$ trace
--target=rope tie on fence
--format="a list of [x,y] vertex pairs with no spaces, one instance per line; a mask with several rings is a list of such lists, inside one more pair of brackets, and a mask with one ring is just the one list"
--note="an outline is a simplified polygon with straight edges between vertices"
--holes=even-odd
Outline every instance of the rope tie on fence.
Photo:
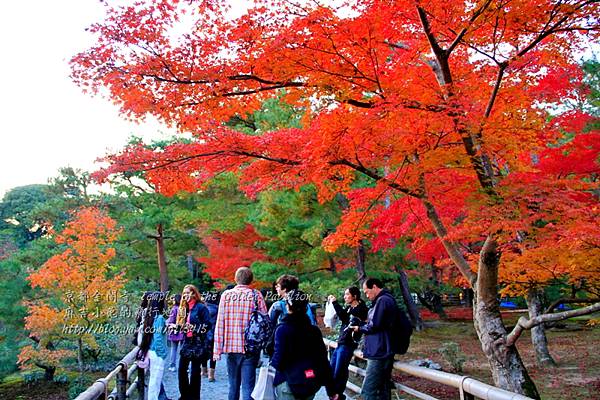
[[460,400],[470,400],[475,399],[473,395],[465,391],[464,386],[464,382],[471,377],[467,376],[462,376],[459,385]]
[[117,367],[120,366],[123,368],[121,369],[128,370],[129,366],[129,365],[126,360],[121,360],[117,365]]
[[108,386],[106,378],[100,378],[96,380],[96,382],[102,384],[103,388],[104,396],[106,399],[108,396],[108,391],[107,393],[108,387]]

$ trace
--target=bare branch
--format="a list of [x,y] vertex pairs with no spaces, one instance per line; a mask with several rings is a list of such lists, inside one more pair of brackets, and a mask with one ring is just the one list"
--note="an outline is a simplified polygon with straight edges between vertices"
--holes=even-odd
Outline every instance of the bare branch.
[[546,308],[545,313],[547,314],[552,313],[557,306],[561,304],[587,304],[600,302],[599,298],[584,299],[570,298],[560,298],[552,303]]
[[521,317],[512,331],[507,337],[506,342],[506,346],[513,346],[524,330],[532,328],[546,322],[558,321],[578,316],[590,314],[600,310],[600,302],[583,308],[551,314],[545,314],[529,319]]

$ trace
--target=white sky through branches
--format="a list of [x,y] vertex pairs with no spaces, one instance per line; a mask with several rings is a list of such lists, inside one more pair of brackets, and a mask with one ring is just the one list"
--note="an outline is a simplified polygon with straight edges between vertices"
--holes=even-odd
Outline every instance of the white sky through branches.
[[149,139],[170,136],[162,133],[168,130],[154,121],[139,125],[122,119],[118,114],[118,108],[105,99],[88,97],[69,78],[68,60],[78,52],[92,44],[93,37],[85,30],[90,24],[102,20],[104,13],[102,4],[99,0],[4,1],[0,10],[0,48],[2,52],[0,67],[2,81],[0,92],[1,106],[0,111],[0,196],[13,187],[36,183],[46,183],[48,178],[56,176],[58,168],[68,166],[90,170],[96,169],[94,160],[110,151],[116,151],[122,148],[131,134]]

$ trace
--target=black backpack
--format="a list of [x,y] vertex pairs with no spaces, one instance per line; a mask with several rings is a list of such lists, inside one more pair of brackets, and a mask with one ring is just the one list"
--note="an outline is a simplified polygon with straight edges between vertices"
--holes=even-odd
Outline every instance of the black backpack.
[[396,313],[391,331],[391,343],[395,354],[399,354],[401,355],[406,353],[410,344],[410,340],[413,330],[412,324],[406,313],[397,306],[396,307]]

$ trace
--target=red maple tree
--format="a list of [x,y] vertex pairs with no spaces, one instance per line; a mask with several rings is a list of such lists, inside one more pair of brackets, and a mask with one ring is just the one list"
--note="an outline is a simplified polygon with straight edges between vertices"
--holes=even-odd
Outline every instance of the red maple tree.
[[[502,252],[514,247],[517,235],[528,231],[539,218],[556,217],[555,227],[561,224],[563,211],[583,208],[591,216],[598,216],[586,193],[596,184],[581,176],[598,173],[597,150],[588,144],[598,142],[599,132],[582,132],[585,117],[577,114],[549,122],[543,107],[571,94],[582,78],[574,55],[597,37],[599,3],[587,0],[484,1],[354,1],[335,6],[261,0],[239,18],[228,18],[226,3],[210,1],[185,3],[165,0],[108,8],[107,20],[90,28],[97,37],[97,44],[73,58],[73,77],[84,89],[98,92],[105,89],[127,117],[138,119],[150,114],[195,136],[195,141],[153,152],[136,145],[106,159],[112,164],[96,176],[100,179],[116,171],[146,170],[148,179],[165,194],[198,189],[206,180],[223,171],[242,171],[242,187],[251,195],[263,189],[316,184],[322,200],[343,192],[351,202],[337,231],[326,240],[330,248],[381,235],[393,238],[410,231],[416,253],[433,236],[475,291],[474,319],[482,348],[488,358],[496,386],[539,398],[498,311],[497,284]],[[223,123],[256,110],[264,99],[280,94],[285,89],[282,100],[305,111],[304,127],[249,135],[229,130]],[[569,156],[585,160],[586,168],[557,175],[544,170],[546,161],[536,161],[548,146],[562,143],[565,129],[576,134]],[[371,180],[371,188],[356,189],[353,184],[360,173]],[[177,33],[192,18],[196,22],[182,35]],[[583,233],[574,226],[570,237],[580,237]],[[542,240],[535,243],[542,248],[553,243]],[[382,203],[389,197],[391,206]]]
[[236,269],[244,265],[248,266],[257,261],[266,260],[266,255],[254,245],[261,240],[261,236],[257,234],[252,225],[247,224],[244,230],[231,232],[214,232],[202,240],[208,251],[208,255],[197,259],[206,265],[205,272],[210,275],[212,279],[228,282],[234,282]]

